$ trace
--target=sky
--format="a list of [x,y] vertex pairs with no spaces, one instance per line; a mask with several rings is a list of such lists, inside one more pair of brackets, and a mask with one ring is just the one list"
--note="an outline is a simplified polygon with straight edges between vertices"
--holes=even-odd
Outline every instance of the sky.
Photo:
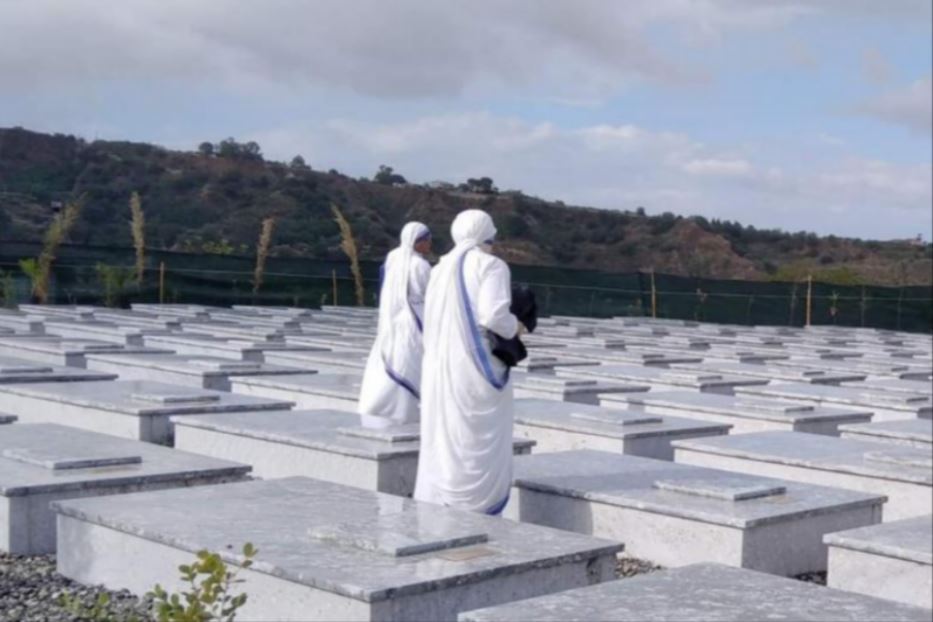
[[933,229],[933,0],[377,0],[0,0],[0,126],[77,134],[86,138],[138,140],[186,150],[228,137],[259,142],[266,158],[287,161],[299,154],[314,168],[370,177],[383,163],[413,182],[460,181],[486,174],[497,186],[569,204],[735,220],[758,227],[877,239],[930,237]]

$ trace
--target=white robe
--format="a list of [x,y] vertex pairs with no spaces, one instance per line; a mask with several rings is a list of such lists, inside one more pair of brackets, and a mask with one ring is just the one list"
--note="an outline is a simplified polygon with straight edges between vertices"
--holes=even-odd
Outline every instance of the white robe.
[[421,378],[422,346],[421,328],[424,309],[424,295],[430,275],[430,264],[412,249],[419,236],[426,234],[428,229],[419,223],[410,223],[403,229],[401,246],[389,253],[385,261],[383,282],[381,289],[377,337],[371,350],[364,373],[358,405],[363,427],[378,428],[418,421]]
[[509,310],[511,299],[510,270],[504,262],[484,251],[479,245],[495,236],[495,229],[489,216],[478,210],[468,210],[457,217],[451,229],[456,246],[433,270],[426,297],[421,412],[421,449],[414,497],[420,500],[483,513],[499,514],[507,501],[512,479],[513,398],[507,367],[491,354],[487,330],[506,338],[515,337],[519,322]]

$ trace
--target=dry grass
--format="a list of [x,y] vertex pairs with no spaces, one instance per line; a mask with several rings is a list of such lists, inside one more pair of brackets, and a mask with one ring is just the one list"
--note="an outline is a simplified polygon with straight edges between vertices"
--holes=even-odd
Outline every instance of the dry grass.
[[355,284],[355,291],[358,306],[364,306],[365,302],[365,293],[362,274],[359,263],[358,248],[349,223],[336,205],[332,205],[332,210],[335,216],[335,220],[340,230],[341,238],[341,248],[350,260],[351,266],[351,272],[353,276]]
[[131,221],[131,231],[136,255],[135,278],[137,286],[141,287],[144,279],[145,263],[145,218],[139,194],[133,191],[130,201]]
[[271,217],[262,220],[260,233],[257,245],[256,266],[255,266],[253,282],[253,295],[258,294],[262,283],[266,263],[268,256],[275,225],[275,219]]
[[86,197],[83,195],[77,199],[68,202],[52,221],[44,236],[42,251],[37,260],[25,260],[20,262],[21,266],[32,281],[32,293],[36,301],[40,304],[45,304],[48,298],[52,264],[53,264],[59,247],[66,239],[77,220],[79,216]]

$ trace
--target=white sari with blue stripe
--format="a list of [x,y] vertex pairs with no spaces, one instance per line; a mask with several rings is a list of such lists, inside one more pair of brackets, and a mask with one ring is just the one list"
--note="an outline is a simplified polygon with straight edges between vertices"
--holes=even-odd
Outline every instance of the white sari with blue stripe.
[[430,232],[422,223],[408,223],[402,230],[400,247],[390,252],[386,259],[380,293],[379,321],[377,336],[369,356],[362,383],[358,407],[362,425],[366,427],[377,428],[416,422],[419,416],[420,383],[422,354],[422,319],[424,295],[430,275],[430,265],[413,248],[415,243]]
[[433,269],[426,297],[424,324],[424,354],[422,381],[421,447],[415,495],[416,499],[483,513],[498,514],[507,502],[512,477],[513,400],[507,367],[491,354],[488,332],[492,331],[506,338],[515,336],[519,322],[510,312],[511,288],[509,266],[480,247],[496,233],[489,216],[477,210],[470,210],[459,215],[452,229],[456,247]]

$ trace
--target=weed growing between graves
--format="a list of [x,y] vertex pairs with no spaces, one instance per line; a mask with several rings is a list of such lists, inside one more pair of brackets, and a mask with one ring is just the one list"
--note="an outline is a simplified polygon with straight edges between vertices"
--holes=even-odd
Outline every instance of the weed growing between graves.
[[164,588],[157,584],[150,593],[154,600],[154,611],[159,622],[232,622],[235,618],[237,610],[246,603],[247,593],[241,593],[235,596],[231,594],[231,586],[245,582],[237,577],[239,570],[250,567],[257,550],[250,542],[243,545],[242,554],[244,558],[235,571],[231,571],[219,554],[204,550],[197,552],[197,560],[193,564],[180,566],[181,578],[190,586],[187,591],[169,594]]
[[[258,550],[250,543],[246,543],[242,550],[243,559],[234,570],[217,554],[204,550],[198,552],[194,563],[179,566],[182,581],[187,584],[187,589],[177,593],[169,593],[158,583],[146,596],[153,601],[152,617],[159,622],[234,622],[237,612],[247,601],[247,593],[232,594],[232,586],[246,582],[237,578],[238,571],[250,567]],[[65,594],[60,597],[59,604],[78,620],[93,622],[144,622],[138,615],[117,611],[109,593],[101,593],[90,606],[77,596]]]

